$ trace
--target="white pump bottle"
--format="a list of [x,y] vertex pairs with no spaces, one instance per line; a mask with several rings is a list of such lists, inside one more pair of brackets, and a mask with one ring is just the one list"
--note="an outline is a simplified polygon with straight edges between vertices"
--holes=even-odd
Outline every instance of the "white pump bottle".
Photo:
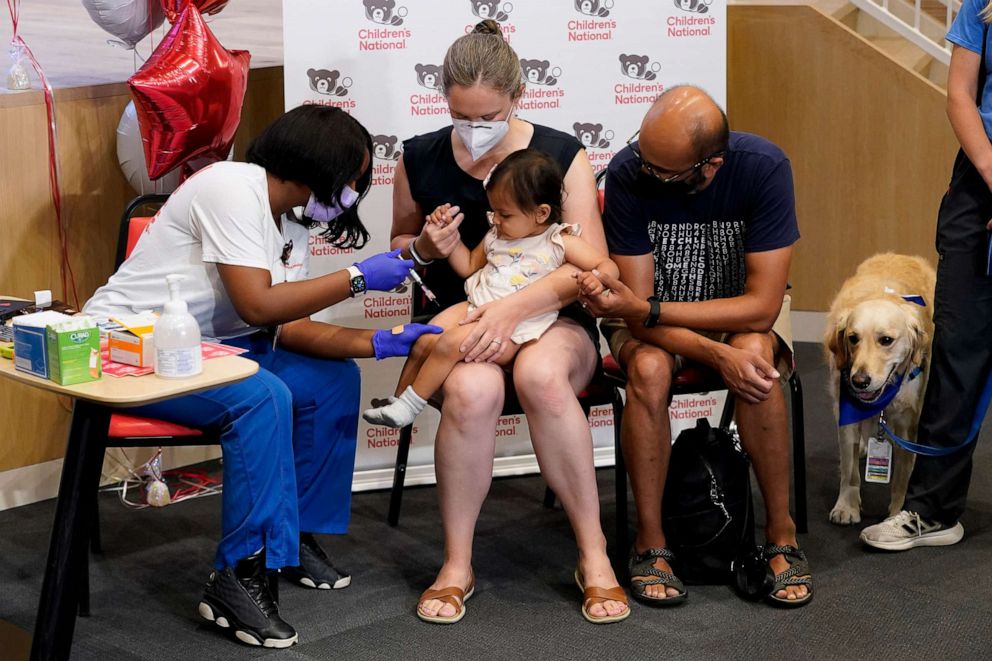
[[163,312],[154,325],[155,365],[155,372],[158,376],[166,378],[182,378],[194,376],[202,372],[201,332],[195,319],[188,311],[187,303],[179,297],[179,285],[183,278],[181,275],[171,274],[166,276],[170,296],[164,307]]

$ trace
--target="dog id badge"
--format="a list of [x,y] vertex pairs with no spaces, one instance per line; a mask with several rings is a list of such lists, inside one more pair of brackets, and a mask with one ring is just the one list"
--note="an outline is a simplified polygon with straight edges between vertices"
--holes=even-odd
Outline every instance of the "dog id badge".
[[865,470],[865,481],[873,483],[886,484],[890,482],[892,455],[892,446],[884,437],[880,439],[872,435],[868,440]]

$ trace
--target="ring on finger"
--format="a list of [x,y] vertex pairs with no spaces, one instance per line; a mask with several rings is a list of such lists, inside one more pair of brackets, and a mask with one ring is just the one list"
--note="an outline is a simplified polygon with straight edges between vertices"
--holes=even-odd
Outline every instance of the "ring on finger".
[[498,338],[493,338],[490,343],[490,344],[494,344],[499,345],[502,343],[502,339],[497,337]]

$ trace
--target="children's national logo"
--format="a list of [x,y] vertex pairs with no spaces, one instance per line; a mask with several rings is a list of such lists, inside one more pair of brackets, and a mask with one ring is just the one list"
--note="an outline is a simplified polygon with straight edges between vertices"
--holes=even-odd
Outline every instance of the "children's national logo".
[[611,130],[605,130],[602,123],[574,122],[573,129],[575,136],[586,149],[586,155],[593,168],[597,170],[601,167],[605,167],[616,153],[615,149],[610,149],[615,133]]
[[317,69],[309,68],[307,72],[310,88],[319,94],[323,95],[340,97],[348,95],[348,89],[352,83],[352,79],[347,77],[343,78],[338,70]]
[[388,161],[397,161],[401,155],[402,151],[399,145],[397,136],[391,135],[376,134],[371,136],[373,147],[373,155],[376,159]]
[[673,0],[675,7],[686,12],[703,14],[709,12],[709,6],[712,2],[712,0]]
[[548,60],[532,59],[521,59],[520,64],[524,79],[527,84],[522,97],[515,106],[519,110],[558,109],[565,94],[565,90],[558,86],[559,81],[562,71],[560,67],[552,67]]
[[492,19],[501,22],[506,21],[513,9],[513,5],[509,2],[505,2],[501,5],[497,0],[469,0],[473,14],[482,19]]
[[590,123],[574,122],[573,128],[576,138],[581,142],[584,147],[589,148],[604,149],[609,148],[614,135],[613,130],[607,130],[604,132],[602,123]]
[[640,80],[653,80],[657,77],[657,73],[661,68],[659,62],[650,62],[650,58],[646,55],[628,54],[619,54],[619,60],[621,71],[627,77]]
[[521,59],[520,62],[523,75],[526,81],[537,85],[552,86],[556,85],[562,72],[560,67],[551,67],[549,60],[527,59]]
[[618,58],[620,66],[620,70],[624,77],[632,79],[637,82],[619,82],[614,85],[614,105],[630,105],[651,104],[665,89],[663,84],[656,80],[661,67],[659,63],[650,59],[647,55],[621,53]]
[[403,24],[404,18],[407,14],[407,10],[405,6],[397,8],[395,0],[362,0],[365,10],[365,15],[368,20],[378,24],[390,26],[398,26]]
[[410,95],[410,116],[425,116],[446,115],[450,112],[447,105],[447,101],[441,91],[441,80],[442,70],[440,65],[416,63],[414,67],[417,83],[420,87],[425,88],[428,92],[416,91]]
[[602,18],[608,17],[614,4],[613,0],[575,0],[575,9],[579,12],[585,15]]
[[441,90],[441,68],[439,65],[427,64],[421,64],[419,63],[415,65],[415,70],[418,84],[426,88],[433,90]]
[[710,37],[712,29],[718,22],[716,17],[708,14],[710,6],[713,0],[673,0],[675,7],[685,13],[667,16],[667,36],[673,38]]
[[609,17],[614,4],[613,0],[574,0],[574,6],[580,17],[572,17],[567,22],[567,38],[569,42],[587,42],[612,40],[618,23]]

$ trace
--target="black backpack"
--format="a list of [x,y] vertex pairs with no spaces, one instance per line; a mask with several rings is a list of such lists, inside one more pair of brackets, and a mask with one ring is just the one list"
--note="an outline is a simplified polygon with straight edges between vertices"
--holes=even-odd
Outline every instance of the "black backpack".
[[725,428],[713,428],[705,418],[697,421],[696,427],[684,430],[673,445],[664,494],[662,523],[668,546],[675,554],[679,565],[674,569],[686,584],[736,584],[746,594],[753,591],[740,583],[742,571],[759,571],[759,584],[763,587],[764,563],[755,564],[754,524],[750,483],[750,466],[748,458],[734,438]]

